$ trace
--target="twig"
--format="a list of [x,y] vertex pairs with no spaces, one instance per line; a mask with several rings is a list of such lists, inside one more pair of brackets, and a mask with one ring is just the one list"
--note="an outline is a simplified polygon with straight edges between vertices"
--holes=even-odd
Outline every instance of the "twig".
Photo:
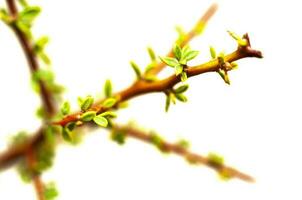
[[[145,94],[156,92],[163,92],[171,88],[178,83],[182,81],[179,76],[172,75],[164,79],[152,82],[150,82],[143,80],[139,80],[124,90],[119,92],[114,95],[117,99],[117,103],[120,103],[129,99]],[[248,42],[247,46],[243,47],[239,46],[237,50],[229,54],[224,57],[225,62],[232,62],[244,58],[251,57],[262,58],[262,54],[260,51],[252,49],[249,40],[248,34],[245,34],[243,38],[247,40]],[[206,63],[185,69],[188,77],[194,76],[209,72],[215,72],[221,67],[217,58]],[[65,117],[59,121],[53,122],[54,125],[58,125],[65,126],[67,123],[79,120],[82,113],[81,111],[72,114]],[[95,104],[91,109],[97,112],[97,113],[101,113],[107,110],[100,104],[106,99],[103,99]]]
[[[174,153],[184,158],[190,162],[197,164],[200,164],[205,165],[213,169],[219,173],[223,173],[229,176],[229,178],[235,178],[235,177],[248,182],[254,182],[254,179],[250,176],[235,169],[231,167],[221,164],[217,164],[213,163],[210,159],[206,157],[192,152],[185,148],[181,145],[176,143],[170,143],[166,141],[162,140],[161,139],[161,144],[160,149],[164,152],[170,153]],[[153,137],[152,133],[147,133],[131,126],[118,126],[114,125],[114,130],[120,131],[124,133],[125,135],[145,142],[151,144],[153,144]]]
[[[33,50],[33,46],[31,42],[29,41],[24,33],[17,28],[17,26],[12,25],[11,27],[18,39],[26,57],[31,73],[33,73],[39,70],[39,64],[37,60],[37,58]],[[50,117],[54,115],[56,111],[56,107],[54,103],[54,99],[52,95],[48,90],[46,86],[43,82],[43,81],[39,80],[38,82],[40,89],[40,95],[42,102],[44,108],[48,117]],[[16,18],[18,14],[18,10],[16,5],[15,0],[6,0],[6,1],[11,17],[15,19]]]

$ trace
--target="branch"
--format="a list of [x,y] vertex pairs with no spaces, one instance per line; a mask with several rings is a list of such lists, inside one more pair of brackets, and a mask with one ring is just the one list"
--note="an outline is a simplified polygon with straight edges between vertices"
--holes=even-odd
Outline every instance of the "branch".
[[[0,155],[0,170],[10,167],[16,160],[24,155],[28,148],[32,146],[38,146],[39,143],[44,141],[43,128],[42,126],[32,138],[28,139],[24,144],[17,147],[14,147],[1,154]],[[217,4],[212,4],[196,24],[185,36],[185,40],[179,45],[184,46],[197,35],[195,29],[198,26],[202,24],[206,24],[212,16],[213,16],[217,9]],[[6,0],[9,9],[12,16],[16,17],[18,11],[14,0]],[[160,61],[150,72],[151,73],[156,74],[160,72],[166,65]],[[29,47],[30,47],[30,43],[25,40],[24,34],[19,32],[15,32],[18,37],[23,38],[21,43],[22,47]],[[34,54],[29,53],[30,57],[34,58],[32,63],[36,63],[34,66],[38,66]],[[48,99],[48,93],[47,91],[42,93],[46,93],[47,95],[43,95],[42,99]],[[45,90],[43,84],[39,82],[41,88],[41,92]],[[173,56],[172,49],[167,55],[169,56]],[[68,116],[72,119],[74,117]],[[25,48],[27,49],[33,49],[32,48]],[[25,51],[28,52],[33,52],[32,51]],[[23,46],[22,44],[27,44]],[[134,83],[134,85],[138,83]]]
[[32,175],[32,179],[36,192],[36,193],[38,200],[45,200],[44,193],[44,185],[42,181],[39,173],[34,173],[34,171],[36,163],[36,155],[35,150],[34,150],[31,148],[29,148],[27,153],[26,156],[26,162],[29,168],[32,172],[33,176]]
[[[203,29],[204,29],[206,25],[213,15],[214,15],[218,8],[218,5],[214,3],[214,4],[211,5],[197,22],[193,28],[186,34],[180,44],[180,47],[182,47],[189,43],[195,37],[200,34],[202,30],[199,29]],[[162,71],[166,65],[164,63],[160,62],[156,65],[156,66],[149,71],[148,74],[152,74],[155,75]],[[171,49],[167,55],[165,56],[170,57],[174,57],[173,51],[172,47]],[[198,28],[199,30],[197,31]]]
[[[40,67],[36,56],[33,50],[33,45],[32,43],[22,31],[20,31],[18,27],[13,23],[10,27],[11,27],[15,34],[23,50],[27,60],[28,64],[29,67],[32,74],[37,71],[38,71]],[[55,114],[56,110],[54,102],[54,97],[53,97],[51,92],[49,92],[46,86],[43,82],[43,81],[39,80],[38,82],[40,89],[40,96],[47,115],[49,117],[53,116]],[[12,19],[16,19],[18,15],[18,11],[15,0],[6,0],[7,5]]]
[[238,178],[244,181],[250,182],[254,182],[254,179],[250,176],[235,169],[231,167],[227,166],[222,163],[217,163],[213,162],[210,158],[192,152],[179,143],[170,143],[161,139],[157,141],[157,143],[154,142],[154,133],[147,133],[132,126],[114,126],[113,130],[120,132],[128,136],[156,146],[163,152],[168,153],[173,153],[182,157],[190,162],[190,163],[206,165],[208,167],[216,171],[220,174],[226,176],[229,178]]
[[[180,76],[172,75],[164,79],[158,81],[150,82],[143,80],[139,80],[124,90],[119,92],[114,95],[117,100],[117,104],[135,97],[145,94],[157,92],[164,92],[169,89],[170,89],[175,85],[181,81]],[[245,34],[242,39],[246,39],[248,44],[245,46],[239,46],[236,51],[232,52],[224,57],[225,62],[232,62],[244,58],[251,57],[262,58],[262,54],[260,51],[252,49],[250,43],[248,35],[249,34]],[[188,77],[193,77],[205,73],[210,72],[214,72],[218,71],[221,67],[217,58],[206,63],[199,65],[191,67],[186,68],[185,71]],[[58,125],[65,126],[66,124],[80,120],[81,115],[84,112],[80,111],[73,114],[69,115],[65,117],[59,121],[53,122],[54,125]],[[101,105],[106,99],[104,99],[94,104],[91,110],[95,111],[99,114],[104,112],[108,110],[108,109]]]

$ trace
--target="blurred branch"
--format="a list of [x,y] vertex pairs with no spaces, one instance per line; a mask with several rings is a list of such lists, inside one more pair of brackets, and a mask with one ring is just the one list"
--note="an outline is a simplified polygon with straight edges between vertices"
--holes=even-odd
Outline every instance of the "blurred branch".
[[141,130],[130,125],[124,126],[120,126],[114,125],[113,131],[120,132],[125,135],[142,141],[148,143],[152,145],[156,145],[162,152],[167,153],[173,153],[182,157],[191,163],[197,164],[201,164],[213,169],[222,175],[227,176],[227,178],[238,178],[244,181],[253,182],[254,180],[252,177],[233,168],[225,165],[222,163],[215,163],[211,158],[200,155],[192,152],[182,145],[178,143],[170,143],[158,137],[157,141],[154,140],[154,133],[150,132],[149,133]]

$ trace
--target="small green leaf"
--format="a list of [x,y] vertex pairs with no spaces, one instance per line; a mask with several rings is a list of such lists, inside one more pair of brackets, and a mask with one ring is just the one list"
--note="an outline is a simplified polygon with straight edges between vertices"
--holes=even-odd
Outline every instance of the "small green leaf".
[[216,52],[213,46],[210,46],[210,52],[212,59],[215,59],[216,57]]
[[50,43],[49,42],[49,38],[47,36],[43,36],[41,37],[36,41],[35,46],[37,48],[40,50],[43,50],[45,48],[46,44]]
[[149,74],[145,76],[144,79],[145,81],[152,82],[158,80],[158,79],[155,75]]
[[187,85],[183,85],[174,90],[174,93],[177,93],[175,94],[180,93],[184,93],[186,90],[187,92],[187,90],[189,87],[189,85],[185,84]]
[[169,66],[174,67],[180,64],[178,62],[175,58],[167,57],[159,57],[161,61],[165,63],[165,64]]
[[96,124],[103,127],[107,127],[108,125],[108,121],[105,117],[98,115],[94,117],[93,120]]
[[40,52],[37,54],[39,57],[46,65],[50,65],[51,63],[51,61],[47,54],[44,53],[44,52]]
[[134,61],[130,61],[130,64],[134,71],[137,77],[137,79],[140,79],[141,77],[141,72],[139,67]]
[[176,93],[175,96],[179,101],[183,102],[187,102],[187,98],[184,94],[178,93]]
[[174,68],[176,76],[177,76],[183,72],[183,66],[179,64],[178,66],[177,64]]
[[209,153],[207,159],[208,157],[208,161],[213,164],[216,165],[223,165],[224,163],[224,158],[221,156],[217,154],[213,153]]
[[64,127],[62,130],[62,135],[64,140],[68,142],[71,142],[72,141],[71,132],[67,127]]
[[238,69],[238,64],[234,62],[231,63],[232,69]]
[[25,183],[30,183],[32,179],[33,175],[31,171],[28,167],[24,161],[22,161],[18,164],[17,169],[17,170],[20,176],[21,180]]
[[49,184],[45,185],[44,192],[44,196],[45,200],[54,200],[59,194],[56,187],[54,183],[47,183]]
[[20,5],[25,8],[26,7],[30,6],[29,5],[26,0],[19,0]]
[[180,60],[182,56],[182,52],[180,46],[177,44],[175,44],[173,50],[174,55],[177,60]]
[[116,113],[111,111],[107,111],[98,115],[101,115],[99,116],[106,117],[113,118],[117,117]]
[[103,107],[107,108],[111,108],[112,107],[117,103],[117,99],[115,98],[108,98],[102,103]]
[[189,61],[195,58],[199,53],[200,52],[192,50],[187,52],[183,55],[183,59],[186,59],[184,60]]
[[85,111],[89,109],[92,105],[94,101],[94,98],[92,96],[88,96],[84,99],[83,99],[80,106],[82,111]]
[[125,133],[119,130],[113,130],[111,133],[111,139],[116,142],[120,145],[123,145],[125,143],[126,135]]
[[186,34],[184,30],[181,26],[176,26],[175,29],[177,31],[178,35],[178,37],[176,41],[177,44],[180,44],[185,40]]
[[246,46],[248,44],[246,39],[245,39],[241,37],[235,33],[230,31],[228,31],[229,35],[236,40],[239,46]]
[[16,23],[17,28],[22,32],[29,38],[32,38],[32,34],[29,26],[23,22],[19,20],[17,20]]
[[67,102],[64,102],[60,110],[63,115],[66,115],[70,113],[70,106],[69,102],[65,101]]
[[155,145],[159,150],[163,152],[165,151],[164,146],[164,141],[159,135],[155,133],[151,133],[150,135],[150,139],[151,143]]
[[110,80],[108,80],[110,79],[106,80],[104,87],[104,93],[107,98],[112,96],[112,84]]
[[187,80],[187,76],[186,72],[182,72],[181,75],[181,81],[184,82]]
[[226,84],[230,85],[230,82],[227,72],[221,69],[220,69],[217,71],[218,73],[224,81]]
[[65,127],[70,131],[73,131],[74,130],[76,126],[76,122],[69,122],[68,125],[67,123]]
[[27,7],[19,13],[19,19],[26,23],[28,23],[30,25],[35,18],[40,14],[41,10],[41,8],[37,6],[29,6]]
[[177,144],[182,147],[182,148],[187,149],[190,147],[190,143],[186,140],[182,139],[178,141]]
[[87,121],[91,121],[96,115],[96,111],[88,111],[84,113],[81,115],[81,120],[87,122]]
[[150,59],[152,62],[156,61],[156,56],[154,50],[150,47],[147,48],[147,49]]
[[12,22],[12,19],[8,13],[5,9],[1,8],[0,11],[0,21],[1,19],[4,23],[9,24]]
[[165,108],[165,112],[168,112],[171,102],[171,98],[169,94],[167,94],[166,97]]

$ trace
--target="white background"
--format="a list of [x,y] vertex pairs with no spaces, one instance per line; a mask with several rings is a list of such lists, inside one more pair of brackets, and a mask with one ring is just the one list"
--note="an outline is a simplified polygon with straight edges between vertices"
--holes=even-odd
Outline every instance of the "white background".
[[[229,0],[218,2],[220,6],[218,12],[211,21],[204,34],[191,43],[192,48],[201,51],[200,56],[190,64],[197,64],[209,59],[208,45],[213,45],[218,50],[233,51],[237,44],[227,35],[226,30],[231,30],[241,34],[249,32],[252,46],[263,51],[264,59],[246,59],[239,61],[239,70],[230,73],[231,86],[226,86],[217,74],[211,73],[189,79],[190,88],[187,94],[190,102],[170,107],[170,113],[164,113],[164,94],[150,94],[130,101],[130,108],[119,112],[118,122],[125,123],[133,119],[143,128],[155,130],[169,140],[174,141],[183,137],[191,141],[192,149],[203,154],[214,151],[224,156],[227,163],[254,176],[257,183],[250,184],[237,180],[226,182],[220,181],[212,170],[199,166],[191,166],[175,155],[164,156],[149,145],[130,139],[125,146],[120,147],[108,139],[108,133],[101,129],[89,135],[80,146],[59,145],[54,167],[43,176],[44,180],[49,181],[55,180],[60,191],[59,200],[76,199],[189,199],[193,200],[202,199],[301,199],[302,164],[301,159],[301,84],[301,37],[302,33],[300,27],[301,11],[299,1],[265,1],[261,0],[245,1]],[[76,111],[76,97],[90,94],[101,97],[103,84],[107,78],[111,78],[117,91],[129,85],[135,79],[128,62],[133,59],[143,67],[148,63],[148,56],[145,50],[146,46],[151,45],[159,55],[165,54],[176,37],[174,26],[180,24],[187,30],[193,26],[212,1],[180,0],[169,1],[123,0],[100,1],[86,0],[82,1],[30,1],[42,6],[43,13],[36,22],[34,30],[37,36],[44,34],[50,35],[51,41],[47,50],[53,61],[53,69],[57,75],[57,80],[68,88],[64,98],[71,101]],[[0,149],[4,151],[9,136],[21,129],[33,132],[40,124],[33,114],[39,103],[39,98],[30,91],[29,72],[24,57],[17,41],[11,31],[1,22],[0,27],[0,89],[1,93],[0,104],[1,108],[0,121]],[[36,198],[32,185],[23,185],[14,169],[11,169],[0,173],[0,199],[17,199],[30,200]],[[162,76],[174,73],[169,68]],[[1,0],[1,6],[5,6],[5,2]]]

